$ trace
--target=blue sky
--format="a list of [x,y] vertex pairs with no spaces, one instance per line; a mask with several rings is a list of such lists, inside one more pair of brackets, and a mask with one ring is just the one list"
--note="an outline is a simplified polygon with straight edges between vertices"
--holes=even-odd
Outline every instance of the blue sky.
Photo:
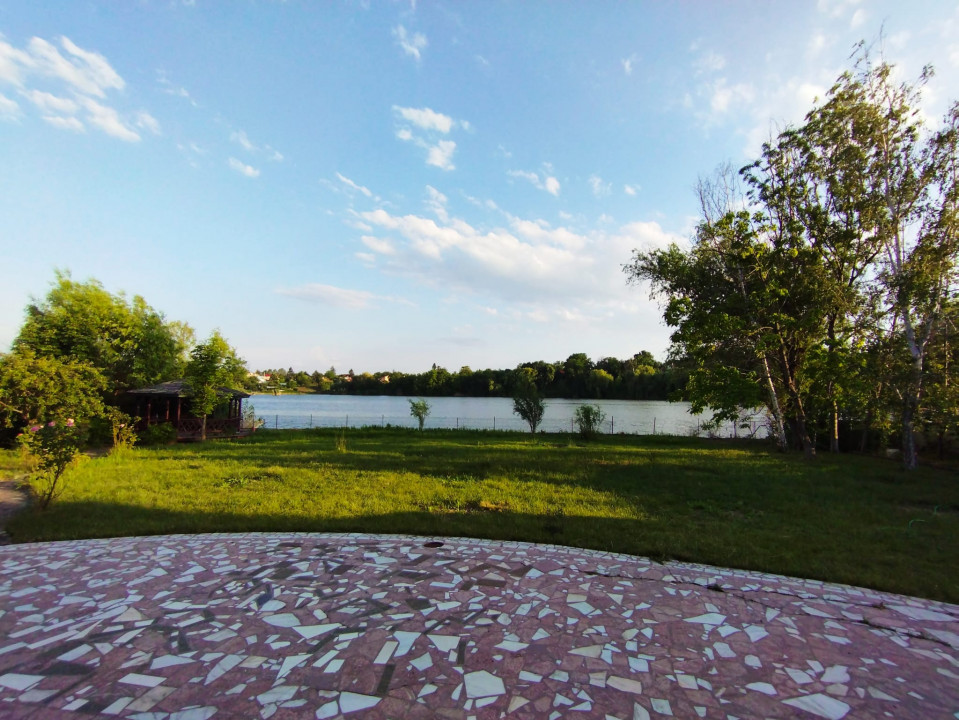
[[561,360],[573,353],[625,357],[645,349],[664,358],[669,334],[647,289],[627,286],[621,268],[633,251],[686,242],[696,221],[695,181],[726,161],[741,167],[776,129],[800,120],[845,68],[854,43],[884,35],[885,55],[911,80],[927,62],[936,66],[923,110],[933,122],[959,94],[959,2],[811,2],[391,2],[157,1],[0,2],[0,350],[14,339],[31,296],[43,297],[58,267],[144,299],[171,319],[188,321],[202,338],[218,327],[253,368],[423,371],[435,363],[450,368],[511,367],[526,360]]

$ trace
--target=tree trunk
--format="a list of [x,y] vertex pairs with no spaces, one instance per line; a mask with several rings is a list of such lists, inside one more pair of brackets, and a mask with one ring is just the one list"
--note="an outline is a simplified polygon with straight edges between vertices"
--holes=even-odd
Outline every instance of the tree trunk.
[[839,429],[838,408],[837,403],[833,399],[831,415],[832,416],[830,440],[830,453],[839,453]]
[[770,409],[773,415],[774,429],[776,436],[777,446],[782,453],[788,451],[788,441],[786,434],[781,410],[776,389],[771,377],[768,360],[764,354],[762,359],[770,400]]
[[206,431],[207,419],[207,415],[204,414],[202,417],[201,426],[201,440],[204,441],[207,439]]

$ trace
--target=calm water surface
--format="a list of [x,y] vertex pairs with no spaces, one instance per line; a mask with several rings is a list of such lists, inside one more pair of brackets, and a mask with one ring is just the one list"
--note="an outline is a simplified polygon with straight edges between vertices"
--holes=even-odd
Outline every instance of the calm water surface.
[[[292,395],[254,395],[245,402],[255,408],[256,416],[262,418],[267,428],[353,427],[390,425],[416,428],[418,422],[410,414],[409,398],[402,396]],[[689,414],[689,404],[681,402],[653,401],[547,399],[544,419],[540,429],[545,432],[567,432],[572,430],[572,418],[576,407],[585,403],[598,404],[606,415],[603,432],[642,434],[660,433],[678,435],[692,435],[709,415],[695,416]],[[508,398],[433,397],[425,398],[432,408],[424,426],[428,428],[460,428],[528,431],[528,425],[512,412],[512,400]],[[732,435],[732,427],[723,429],[722,435]]]

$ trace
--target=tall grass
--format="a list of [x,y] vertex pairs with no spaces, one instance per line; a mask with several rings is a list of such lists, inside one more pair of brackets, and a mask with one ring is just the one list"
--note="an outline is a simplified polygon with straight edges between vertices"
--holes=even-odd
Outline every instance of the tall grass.
[[487,431],[327,430],[262,431],[245,440],[142,449],[92,460],[73,470],[62,498],[45,513],[29,512],[14,519],[7,529],[16,541],[210,531],[353,531],[466,536],[553,543],[816,578],[959,602],[959,485],[951,473],[925,468],[905,474],[895,462],[856,456],[827,456],[810,463],[796,456],[781,455],[758,443],[649,436],[602,436],[587,444],[562,435],[531,436]]

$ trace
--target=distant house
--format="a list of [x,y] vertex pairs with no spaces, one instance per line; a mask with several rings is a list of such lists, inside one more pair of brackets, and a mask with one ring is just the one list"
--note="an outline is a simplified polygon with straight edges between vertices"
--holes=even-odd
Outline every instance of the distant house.
[[[154,425],[170,423],[177,429],[177,440],[196,440],[201,438],[202,419],[192,413],[190,400],[192,393],[186,380],[176,380],[128,391],[123,410],[140,419],[136,428],[141,429]],[[237,436],[250,432],[253,428],[243,428],[242,400],[251,396],[243,391],[222,387],[217,390],[222,402],[207,419],[206,427],[207,437]]]

